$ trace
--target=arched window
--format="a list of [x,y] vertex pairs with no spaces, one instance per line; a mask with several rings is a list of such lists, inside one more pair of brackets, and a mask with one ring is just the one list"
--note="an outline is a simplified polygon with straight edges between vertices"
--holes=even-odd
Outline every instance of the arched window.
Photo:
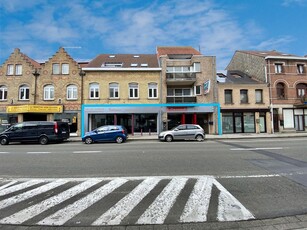
[[129,97],[130,99],[134,99],[139,98],[139,96],[138,91],[139,93],[138,83],[129,83]]
[[298,84],[296,87],[297,95],[299,98],[304,97],[306,96],[307,92],[307,85],[302,83]]
[[7,100],[7,87],[2,85],[1,87],[0,85],[0,100]]
[[285,99],[286,97],[285,92],[286,94],[285,90],[285,86],[284,83],[278,83],[276,86],[277,94],[277,98],[280,99]]
[[29,100],[29,96],[30,94],[29,90],[29,86],[25,85],[21,85],[19,88],[19,100]]
[[44,100],[54,100],[54,86],[52,85],[46,85],[44,88]]
[[78,96],[77,86],[75,85],[68,85],[67,88],[67,100],[76,100]]
[[119,98],[119,84],[117,83],[110,83],[109,86],[109,97],[112,98]]
[[158,84],[156,83],[149,83],[148,86],[148,98],[158,98]]
[[89,96],[90,99],[99,99],[99,84],[97,83],[90,83],[89,88],[90,95]]

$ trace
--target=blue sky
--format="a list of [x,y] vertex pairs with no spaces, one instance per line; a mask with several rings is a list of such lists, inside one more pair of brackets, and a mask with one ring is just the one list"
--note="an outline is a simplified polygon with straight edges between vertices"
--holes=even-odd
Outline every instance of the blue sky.
[[307,55],[307,0],[168,0],[64,0],[0,0],[0,66],[8,58],[15,48],[20,48],[23,53],[36,60],[45,60],[51,57],[60,47],[64,47],[69,54],[77,60],[84,59],[89,60],[102,53],[156,53],[156,46],[190,46],[201,50],[202,54],[217,57],[217,69],[221,70],[225,68],[236,50],[276,50],[302,56]]

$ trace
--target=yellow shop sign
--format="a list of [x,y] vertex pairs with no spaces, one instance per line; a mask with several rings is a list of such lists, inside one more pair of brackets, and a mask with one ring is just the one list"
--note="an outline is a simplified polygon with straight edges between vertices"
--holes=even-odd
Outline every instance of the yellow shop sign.
[[61,105],[49,105],[51,106],[43,105],[22,105],[20,106],[7,106],[6,111],[8,113],[62,113],[63,111],[63,106]]

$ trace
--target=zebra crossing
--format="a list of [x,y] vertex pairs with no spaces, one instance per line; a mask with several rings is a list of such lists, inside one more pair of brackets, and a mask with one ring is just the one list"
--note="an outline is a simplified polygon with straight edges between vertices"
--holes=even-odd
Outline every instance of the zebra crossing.
[[247,209],[212,176],[174,176],[172,177],[144,177],[94,178],[76,179],[72,178],[54,179],[20,179],[14,180],[0,179],[0,224],[60,226],[96,226],[119,225],[135,224],[139,225],[150,224],[204,222],[211,218],[217,221],[230,221],[254,219],[253,214]]

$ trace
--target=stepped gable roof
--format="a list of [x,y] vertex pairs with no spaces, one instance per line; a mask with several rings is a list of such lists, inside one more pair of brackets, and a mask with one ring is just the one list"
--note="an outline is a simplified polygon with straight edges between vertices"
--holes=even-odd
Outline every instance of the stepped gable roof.
[[157,58],[155,54],[102,54],[100,55],[99,55],[91,61],[90,61],[86,67],[87,68],[110,68],[114,67],[121,68],[159,68],[159,66]]
[[168,47],[160,46],[161,47],[157,47],[157,54],[158,56],[165,55],[201,55],[201,53],[192,47],[190,46],[177,46],[171,47],[173,46]]

